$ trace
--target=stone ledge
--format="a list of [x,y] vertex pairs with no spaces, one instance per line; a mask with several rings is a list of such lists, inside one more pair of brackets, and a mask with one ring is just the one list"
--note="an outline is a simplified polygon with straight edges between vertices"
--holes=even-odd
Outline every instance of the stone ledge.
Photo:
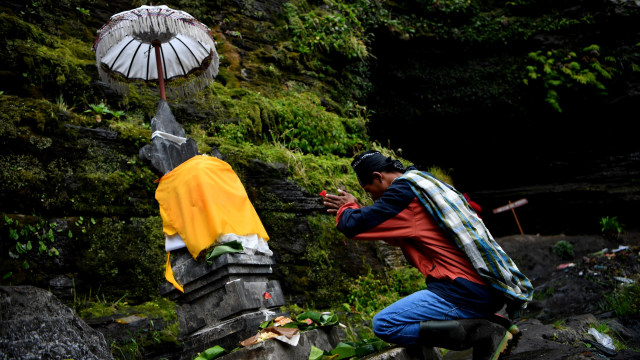
[[301,336],[297,346],[292,346],[275,339],[267,340],[238,350],[222,357],[218,360],[272,360],[295,359],[308,359],[312,345],[325,351],[331,351],[341,340],[344,336],[344,332],[336,325],[331,327],[323,327],[299,333]]

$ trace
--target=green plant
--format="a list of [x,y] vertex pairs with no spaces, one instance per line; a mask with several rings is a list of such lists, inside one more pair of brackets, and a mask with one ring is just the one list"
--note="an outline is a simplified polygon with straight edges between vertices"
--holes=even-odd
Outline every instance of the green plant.
[[60,112],[68,112],[73,110],[73,107],[69,107],[65,102],[62,94],[60,94],[56,99],[56,104]]
[[76,7],[76,9],[84,16],[82,17],[86,17],[90,15],[90,10],[84,9],[85,8]]
[[97,115],[104,115],[109,114],[110,110],[104,102],[102,102],[98,104],[90,104],[88,105],[90,109],[85,110],[85,113],[93,113]]
[[361,276],[350,286],[350,292],[347,297],[349,302],[347,305],[352,311],[358,313],[366,320],[371,320],[376,313],[403,297],[417,291],[425,289],[424,276],[416,269],[412,267],[403,267],[389,271],[386,277],[380,278],[371,272],[365,276]]
[[118,120],[125,115],[125,111],[118,110],[114,111],[109,109],[107,105],[103,102],[97,104],[89,104],[89,109],[85,110],[85,113],[91,113],[95,115],[98,122],[102,121],[102,117],[108,115]]
[[618,220],[616,216],[612,217],[607,216],[600,219],[601,230],[605,236],[613,236],[617,239],[624,231],[624,226]]
[[565,330],[568,328],[565,325],[565,320],[556,320],[555,322],[554,320],[553,327],[554,329]]
[[621,289],[617,289],[611,294],[604,294],[604,308],[609,311],[611,310],[615,311],[616,315],[620,317],[637,316],[640,312],[640,285],[636,282]]
[[125,115],[125,112],[121,110],[118,110],[114,111],[110,110],[109,113],[114,118],[117,120],[118,120]]
[[560,93],[568,93],[569,89],[585,92],[594,91],[596,95],[607,95],[605,83],[617,73],[615,58],[609,56],[601,57],[599,45],[592,45],[583,49],[580,55],[573,51],[565,49],[531,52],[528,56],[531,63],[526,66],[527,75],[523,81],[526,85],[540,81],[546,90],[546,102],[558,112],[563,112],[560,103]]
[[[45,220],[38,217],[34,223],[24,224],[5,215],[4,218],[4,223],[7,227],[10,239],[15,242],[15,252],[9,249],[9,255],[12,259],[23,260],[21,267],[26,270],[30,268],[28,257],[31,254],[37,249],[37,256],[45,254],[49,256],[59,256],[58,250],[51,245],[54,241],[54,231],[59,232],[63,230],[57,228],[57,223],[53,222],[49,223]],[[3,275],[3,280],[13,275],[12,274],[8,273]]]
[[561,240],[556,243],[553,248],[553,253],[560,257],[561,259],[565,260],[569,260],[573,259],[575,255],[573,246],[570,242],[563,240]]
[[288,19],[287,29],[294,35],[292,40],[295,50],[303,54],[309,54],[315,52],[336,53],[345,56],[349,59],[366,59],[369,55],[369,50],[366,44],[368,40],[359,18],[361,14],[357,6],[340,2],[334,2],[328,1],[330,11],[322,11],[303,13],[290,3],[285,3],[285,9]]

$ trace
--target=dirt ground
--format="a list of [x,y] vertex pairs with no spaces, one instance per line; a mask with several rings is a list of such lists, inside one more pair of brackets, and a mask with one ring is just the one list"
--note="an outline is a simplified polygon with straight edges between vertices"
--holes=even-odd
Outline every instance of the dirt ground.
[[[601,235],[553,236],[517,235],[495,239],[512,258],[522,272],[527,275],[534,285],[536,295],[516,324],[524,333],[517,347],[513,350],[509,359],[583,359],[600,358],[623,359],[640,359],[640,316],[617,317],[615,313],[605,308],[606,298],[622,287],[640,281],[640,262],[638,258],[640,247],[640,232],[624,233],[618,239]],[[615,337],[625,345],[627,349],[617,348],[612,352],[601,346],[588,332],[593,323],[604,324],[615,333]],[[574,257],[564,259],[554,253],[554,246],[560,241],[567,241],[573,245]],[[450,352],[444,359],[471,359],[468,352]]]

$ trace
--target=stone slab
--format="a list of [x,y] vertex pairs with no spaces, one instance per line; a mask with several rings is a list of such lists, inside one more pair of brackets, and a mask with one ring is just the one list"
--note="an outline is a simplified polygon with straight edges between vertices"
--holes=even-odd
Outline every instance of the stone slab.
[[269,256],[257,254],[252,255],[240,253],[230,254],[224,254],[214,259],[211,266],[205,261],[195,261],[186,250],[176,251],[176,258],[172,262],[172,270],[176,279],[183,285],[186,294],[183,294],[176,289],[168,282],[161,285],[160,292],[163,296],[166,296],[173,300],[177,300],[180,297],[213,283],[214,287],[221,287],[234,275],[268,275],[272,273],[272,266],[276,262]]
[[285,304],[285,299],[279,284],[276,280],[257,282],[251,282],[241,279],[226,284],[221,288],[197,299],[193,302],[180,304],[177,309],[178,318],[182,334],[190,334],[204,327],[216,324],[244,313],[265,309],[279,308]]
[[240,315],[231,319],[207,327],[187,336],[181,337],[184,347],[179,360],[191,360],[195,358],[197,354],[211,347],[218,345],[228,350],[236,349],[240,342],[254,335],[260,330],[259,325],[263,322],[274,318],[278,316],[289,316],[285,313],[270,311],[257,311]]
[[336,325],[331,327],[323,327],[300,333],[301,337],[297,345],[293,346],[280,341],[276,339],[270,339],[235,351],[227,355],[220,357],[219,360],[272,360],[295,359],[308,359],[312,345],[323,350],[328,351],[332,350],[344,337],[344,332]]

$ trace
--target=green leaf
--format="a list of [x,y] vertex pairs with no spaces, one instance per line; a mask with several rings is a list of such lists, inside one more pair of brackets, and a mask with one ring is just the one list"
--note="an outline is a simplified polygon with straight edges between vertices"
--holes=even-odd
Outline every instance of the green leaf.
[[260,329],[265,329],[265,328],[273,325],[273,320],[269,320],[269,321],[262,322],[259,326]]
[[226,243],[216,246],[207,254],[206,259],[209,260],[226,253],[234,253],[243,251],[244,249],[241,243],[237,241],[231,241]]
[[68,232],[68,237],[71,238],[73,237],[72,231],[70,229]]
[[352,346],[342,342],[341,342],[337,344],[337,345],[331,352],[332,355],[338,355],[337,359],[346,359],[351,357],[356,356],[356,349]]
[[321,360],[323,355],[324,355],[324,351],[312,345],[308,360]]
[[306,319],[310,319],[316,322],[320,323],[320,319],[322,314],[312,311],[309,311],[305,312],[296,316],[296,318],[298,321]]
[[9,273],[4,274],[2,278],[4,280],[5,280],[10,277],[11,277],[13,273],[11,272],[7,272]]
[[206,350],[200,354],[200,356],[205,358],[205,359],[209,360],[213,359],[226,352],[226,350],[219,346],[217,345],[213,347]]
[[323,325],[333,325],[337,323],[338,321],[338,316],[332,313],[330,314],[323,314],[320,319],[319,323]]
[[32,250],[33,247],[32,246],[31,241],[27,241],[26,248],[28,250]]
[[360,357],[376,352],[376,348],[371,344],[367,344],[360,346],[355,349],[355,356]]
[[25,269],[29,269],[30,267],[27,261],[25,260],[22,265],[22,268]]

